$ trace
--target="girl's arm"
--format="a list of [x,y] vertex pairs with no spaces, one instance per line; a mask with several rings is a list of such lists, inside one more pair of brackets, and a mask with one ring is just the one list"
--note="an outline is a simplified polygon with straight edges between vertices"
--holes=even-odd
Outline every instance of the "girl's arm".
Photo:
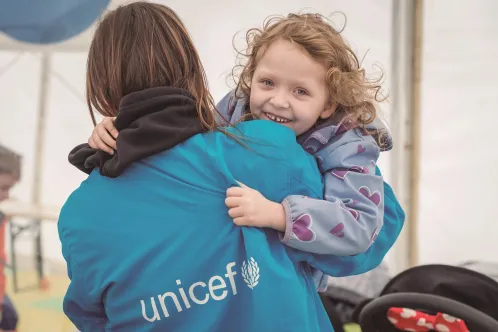
[[285,209],[286,221],[286,230],[282,240],[286,245],[299,250],[318,254],[342,256],[353,256],[364,252],[369,248],[383,224],[384,210],[384,189],[382,177],[375,174],[376,162],[380,153],[380,149],[371,136],[361,136],[354,129],[346,132],[338,139],[330,143],[321,151],[317,155],[321,172],[324,179],[324,199],[311,199],[301,196],[289,196],[282,203]]
[[[405,219],[405,215],[392,189],[388,184],[384,182],[384,223],[378,234],[376,239],[368,249],[363,253],[353,256],[341,256],[314,254],[296,250],[292,251],[293,259],[301,261],[305,261],[313,267],[313,273],[317,286],[322,281],[321,285],[325,287],[327,278],[321,271],[328,275],[336,277],[341,277],[361,274],[369,271],[375,268],[381,263],[385,256],[397,239],[403,227]],[[380,171],[377,167],[376,172],[380,177]]]

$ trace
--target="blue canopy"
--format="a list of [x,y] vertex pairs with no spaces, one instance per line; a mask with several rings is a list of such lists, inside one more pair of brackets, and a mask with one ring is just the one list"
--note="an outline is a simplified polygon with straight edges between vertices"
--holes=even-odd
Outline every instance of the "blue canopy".
[[48,44],[60,42],[70,39],[84,31],[93,24],[108,5],[111,0],[15,0],[13,1],[0,1],[0,31],[10,37],[19,41],[37,44]]

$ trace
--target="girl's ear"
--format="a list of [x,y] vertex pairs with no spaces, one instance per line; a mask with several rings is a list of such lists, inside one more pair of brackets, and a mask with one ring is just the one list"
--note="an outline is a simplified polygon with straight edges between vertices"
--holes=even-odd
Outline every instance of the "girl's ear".
[[320,118],[323,119],[327,119],[331,116],[333,115],[337,108],[338,104],[335,102],[330,101],[330,102],[327,103],[324,110],[320,113]]

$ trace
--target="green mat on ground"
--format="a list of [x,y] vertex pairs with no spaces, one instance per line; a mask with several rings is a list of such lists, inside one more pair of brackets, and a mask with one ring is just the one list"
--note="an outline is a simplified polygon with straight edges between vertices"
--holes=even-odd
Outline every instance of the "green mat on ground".
[[345,332],[361,332],[361,329],[359,325],[357,324],[347,324],[344,326]]
[[53,297],[53,298],[37,301],[33,303],[32,304],[33,307],[40,309],[44,309],[53,310],[57,311],[62,312],[62,306],[63,298],[61,297]]

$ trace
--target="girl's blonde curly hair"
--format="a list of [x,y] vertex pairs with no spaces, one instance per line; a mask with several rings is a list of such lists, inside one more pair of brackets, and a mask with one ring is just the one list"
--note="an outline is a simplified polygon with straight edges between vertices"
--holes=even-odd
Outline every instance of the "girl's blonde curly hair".
[[[369,80],[357,57],[338,31],[331,26],[324,17],[318,14],[290,14],[285,17],[272,17],[266,20],[262,28],[254,28],[249,30],[246,35],[247,49],[245,53],[239,52],[245,59],[245,64],[236,67],[232,73],[237,83],[236,95],[250,96],[251,88],[251,81],[259,61],[271,44],[277,40],[284,39],[299,45],[305,50],[318,62],[326,66],[328,70],[326,77],[330,101],[337,104],[336,110],[332,116],[337,122],[348,126],[363,127],[372,122],[377,116],[377,102],[384,100],[381,95],[381,77],[375,80]],[[242,67],[239,76],[235,72],[237,67]]]

